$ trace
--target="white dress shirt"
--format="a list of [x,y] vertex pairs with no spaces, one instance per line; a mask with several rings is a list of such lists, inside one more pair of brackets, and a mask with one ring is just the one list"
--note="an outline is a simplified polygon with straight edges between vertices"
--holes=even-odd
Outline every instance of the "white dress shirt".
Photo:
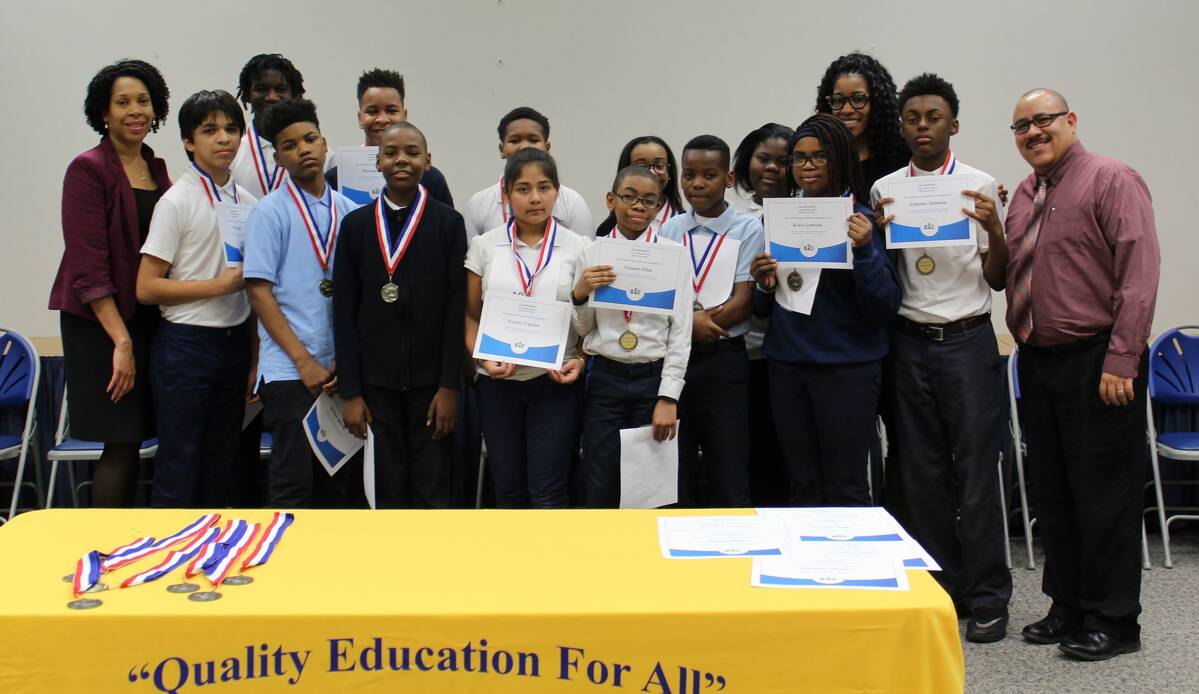
[[[474,194],[469,200],[464,211],[464,220],[468,240],[487,231],[504,225],[509,214],[503,207],[500,183],[497,183]],[[580,194],[563,184],[560,189],[552,214],[562,226],[576,231],[576,235],[594,238],[595,228],[590,211]]]
[[[253,125],[252,117],[247,116],[247,128],[231,166],[232,176],[239,186],[251,192],[255,198],[260,199],[272,191],[282,188],[288,174],[274,159],[275,148],[272,143],[258,135]],[[334,152],[330,149],[326,153],[325,172],[335,165]],[[258,142],[260,149],[254,149],[253,142]],[[261,166],[255,163],[260,154]]]

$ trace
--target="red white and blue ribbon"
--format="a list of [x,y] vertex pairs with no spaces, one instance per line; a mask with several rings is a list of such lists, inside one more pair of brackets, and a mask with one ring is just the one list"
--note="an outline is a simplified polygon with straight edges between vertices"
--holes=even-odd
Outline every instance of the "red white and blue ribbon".
[[[199,175],[201,184],[209,200],[212,207],[215,208],[217,202],[222,202],[219,188],[210,174],[193,162],[192,166]],[[234,203],[240,203],[236,182],[232,186],[233,192]]]
[[287,512],[276,512],[271,522],[266,528],[261,536],[257,545],[240,567],[242,572],[254,567],[262,565],[268,562],[287,528],[294,522],[294,514]]
[[75,596],[82,595],[98,583],[102,572],[101,567],[101,554],[97,551],[89,551],[78,560],[73,578],[72,585]]
[[[940,175],[948,175],[953,173],[956,168],[956,157],[951,148],[947,153],[945,160],[937,173]],[[907,176],[912,177],[916,176],[916,168],[911,161],[908,168]]]
[[661,213],[655,220],[660,225],[665,223],[673,214],[673,209],[669,201],[666,201],[663,206]]
[[103,560],[102,569],[105,572],[113,571],[144,557],[171,546],[181,541],[187,541],[202,533],[220,519],[220,513],[213,513],[202,516],[181,530],[171,535],[144,545],[138,549],[126,552],[118,556],[109,556]]
[[268,171],[266,157],[262,147],[261,141],[252,121],[248,125],[247,139],[249,140],[251,159],[264,196],[280,187],[287,176],[285,171],[276,163],[272,171]]
[[[204,573],[212,584],[214,589],[222,583],[240,557],[253,541],[261,525],[255,522],[244,526],[240,534],[235,532],[233,537],[229,539],[203,567]],[[244,520],[238,522],[245,524]]]
[[506,229],[513,256],[515,260],[517,273],[521,283],[523,293],[527,296],[533,296],[535,279],[550,265],[558,231],[557,221],[551,217],[546,224],[541,247],[535,267],[531,270],[517,251],[517,235],[514,230],[515,224],[515,219],[511,219],[506,225]]
[[[654,231],[652,224],[651,226],[647,227],[644,234],[639,238],[647,243],[656,243],[658,239],[657,235]],[[618,239],[623,239],[625,238],[619,231],[618,227],[614,227],[609,235],[609,238]]]
[[510,218],[514,216],[511,207],[511,205],[507,198],[504,180],[502,176],[499,181],[500,199],[502,222],[506,225]]
[[[138,551],[153,544],[156,538],[150,537],[142,537],[132,542],[114,549],[107,553],[101,553],[101,560],[114,562],[119,559],[130,553]],[[102,567],[102,570],[107,570]]]
[[286,182],[286,189],[296,208],[308,234],[319,264],[323,272],[327,272],[330,260],[334,250],[339,228],[339,217],[336,203],[332,196],[332,188],[325,185],[325,194],[330,213],[330,217],[328,227],[323,234],[319,230],[307,202],[302,193],[289,178]]
[[191,560],[185,571],[185,576],[189,578],[203,571],[206,565],[216,560],[219,553],[223,557],[222,549],[246,531],[248,524],[246,520],[229,520],[224,528],[216,539],[204,546],[203,550]]
[[692,283],[695,294],[697,298],[714,264],[723,242],[727,236],[727,232],[713,235],[702,255],[697,262],[694,254],[695,246],[692,235],[694,230],[690,230],[682,236],[683,245],[689,249],[693,270],[693,276]]
[[404,224],[397,235],[394,247],[391,239],[389,215],[385,200],[385,193],[379,195],[375,205],[375,218],[378,243],[389,277],[394,274],[414,237],[427,205],[428,196],[426,188],[418,183],[416,194]]
[[120,584],[120,588],[126,588],[139,585],[157,580],[169,573],[196,556],[199,552],[219,535],[220,531],[217,527],[209,527],[206,531],[197,536],[185,546],[168,554],[164,560],[155,566],[128,578]]

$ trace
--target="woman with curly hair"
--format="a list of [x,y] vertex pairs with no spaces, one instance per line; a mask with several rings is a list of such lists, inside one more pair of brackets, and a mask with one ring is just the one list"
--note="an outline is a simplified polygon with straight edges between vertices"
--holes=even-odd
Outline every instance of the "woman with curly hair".
[[896,85],[887,69],[873,57],[856,51],[838,58],[829,65],[819,85],[816,112],[831,114],[843,123],[853,134],[867,190],[880,178],[905,165],[910,157],[910,153],[900,134]]
[[104,450],[93,474],[93,506],[132,506],[140,442],[155,435],[152,404],[147,381],[149,344],[159,320],[158,307],[138,305],[135,288],[140,249],[146,239],[155,203],[171,184],[165,164],[143,141],[148,134],[156,131],[167,115],[169,91],[160,71],[143,61],[125,59],[101,69],[90,82],[83,106],[87,122],[101,137],[101,143],[73,159],[63,179],[62,224],[65,247],[48,306],[59,313],[74,438],[104,442]]

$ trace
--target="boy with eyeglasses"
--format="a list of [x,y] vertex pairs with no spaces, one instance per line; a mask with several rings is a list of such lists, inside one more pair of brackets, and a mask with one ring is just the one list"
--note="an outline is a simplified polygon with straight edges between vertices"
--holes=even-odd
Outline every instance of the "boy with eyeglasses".
[[995,642],[1005,637],[1012,586],[1004,555],[1003,522],[997,469],[1004,418],[1002,370],[990,314],[992,289],[1002,290],[1008,256],[995,178],[959,161],[950,147],[950,138],[958,132],[958,98],[952,85],[934,74],[922,74],[908,81],[899,94],[901,132],[912,153],[910,164],[876,181],[870,193],[881,229],[894,218],[884,208],[894,200],[882,196],[889,182],[909,177],[952,174],[972,176],[974,190],[962,190],[962,204],[972,197],[975,245],[902,249],[895,252],[903,299],[893,326],[889,361],[894,386],[889,394],[893,442],[910,530],[943,567],[934,575],[954,600],[959,612],[971,614],[965,637],[972,642]]
[[[679,290],[673,316],[590,307],[587,297],[596,289],[617,279],[611,265],[580,266],[572,296],[575,305],[574,330],[583,337],[583,350],[593,357],[583,418],[583,468],[586,505],[591,508],[615,508],[620,502],[620,429],[654,425],[654,438],[660,442],[676,435],[677,403],[682,391],[691,347],[692,291],[684,284]],[[656,234],[650,223],[665,201],[657,176],[644,165],[632,165],[619,171],[606,198],[617,225],[606,237],[626,242],[676,244]],[[587,254],[594,257],[594,245]]]

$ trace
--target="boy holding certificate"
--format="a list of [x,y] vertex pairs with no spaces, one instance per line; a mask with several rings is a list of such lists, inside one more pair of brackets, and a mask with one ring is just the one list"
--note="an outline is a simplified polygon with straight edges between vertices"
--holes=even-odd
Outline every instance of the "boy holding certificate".
[[770,370],[772,405],[782,453],[790,479],[790,506],[868,506],[871,501],[867,472],[867,457],[874,432],[881,377],[881,363],[888,350],[887,329],[902,299],[896,275],[867,207],[861,203],[868,194],[851,132],[831,114],[816,114],[798,126],[790,147],[790,177],[803,198],[853,198],[853,212],[843,224],[851,248],[852,268],[814,271],[783,267],[767,253],[756,257],[752,271],[758,286],[754,309],[771,317],[762,347]]
[[265,111],[262,134],[270,138],[280,173],[287,176],[281,187],[264,197],[249,216],[245,268],[249,299],[259,322],[258,391],[262,398],[264,426],[273,434],[267,486],[269,505],[276,508],[344,507],[357,505],[358,494],[353,491],[361,457],[352,460],[331,478],[311,451],[301,422],[322,390],[335,387],[332,329],[333,254],[343,218],[356,206],[324,183],[323,173],[326,145],[320,131],[315,106],[307,99],[290,99]]
[[[683,283],[673,316],[589,306],[588,296],[598,288],[612,283],[616,278],[612,265],[594,265],[584,269],[580,265],[572,297],[575,307],[574,329],[583,337],[583,351],[594,356],[588,384],[583,427],[585,505],[591,508],[615,508],[620,502],[620,430],[652,424],[654,439],[660,442],[676,435],[677,403],[682,391],[691,347],[692,291]],[[629,243],[656,243],[678,245],[653,232],[653,219],[666,201],[658,176],[646,166],[632,165],[620,170],[606,199],[616,226],[606,237]]]
[[[408,114],[405,104],[405,78],[396,71],[379,68],[374,68],[364,72],[360,77],[357,84],[358,108],[357,112],[358,126],[363,132],[366,147],[378,147],[383,132],[394,123],[408,120]],[[444,175],[434,166],[430,165],[421,179],[421,183],[434,199],[453,208],[453,200]],[[326,174],[327,183],[341,192],[339,185],[338,167],[334,166]]]
[[378,165],[387,185],[376,201],[346,216],[335,261],[334,330],[339,390],[344,402],[344,421],[357,435],[366,436],[368,425],[374,434],[378,508],[448,508],[451,499],[450,436],[456,423],[465,305],[463,266],[466,242],[461,214],[434,199],[420,182],[431,161],[423,132],[405,121],[390,125],[380,138]]
[[[759,218],[741,212],[725,201],[725,191],[734,185],[729,145],[716,136],[702,135],[689,140],[682,153],[681,185],[692,210],[665,222],[660,235],[686,246],[685,262],[690,263],[694,294],[691,354],[680,404],[680,506],[742,507],[749,504],[747,451],[749,447],[748,396],[749,368],[745,337],[750,325],[752,283],[750,268],[752,259],[764,250],[763,227]],[[709,481],[705,492],[697,489],[700,478]],[[704,471],[699,470],[701,448]]]
[[244,117],[233,96],[223,91],[200,91],[188,98],[179,110],[181,136],[191,166],[157,202],[142,254],[137,280],[137,296],[140,303],[161,305],[163,320],[151,346],[149,377],[159,426],[159,444],[151,502],[156,507],[224,507],[227,503],[251,360],[250,309],[243,289],[242,268],[228,266],[225,235],[241,204],[253,204],[253,196],[235,183],[229,170],[245,127]]
[[1003,290],[1008,256],[995,178],[961,162],[950,148],[950,137],[958,132],[958,98],[952,85],[932,73],[910,79],[900,93],[901,131],[913,154],[910,164],[878,180],[871,192],[881,227],[895,219],[886,208],[896,201],[887,196],[889,182],[954,174],[971,176],[970,189],[961,190],[961,206],[972,199],[973,209],[961,208],[976,236],[972,244],[923,248],[904,247],[898,252],[903,298],[891,338],[893,438],[904,496],[910,500],[908,515],[911,532],[943,567],[935,576],[962,611],[971,614],[965,637],[973,642],[991,642],[1004,638],[1012,584],[1005,562],[1000,483],[996,470],[1005,416],[1001,364],[990,316],[991,290]]
[[[546,117],[534,109],[527,107],[518,107],[503,116],[498,125],[500,159],[507,159],[522,149],[533,148],[549,153],[551,146],[549,139],[550,125]],[[499,182],[474,194],[468,201],[464,217],[468,236],[472,238],[494,229],[504,227],[513,216],[512,206],[507,194],[505,181],[502,175]],[[593,230],[591,213],[581,195],[569,187],[561,186],[551,215],[567,228],[579,234],[591,236]]]

